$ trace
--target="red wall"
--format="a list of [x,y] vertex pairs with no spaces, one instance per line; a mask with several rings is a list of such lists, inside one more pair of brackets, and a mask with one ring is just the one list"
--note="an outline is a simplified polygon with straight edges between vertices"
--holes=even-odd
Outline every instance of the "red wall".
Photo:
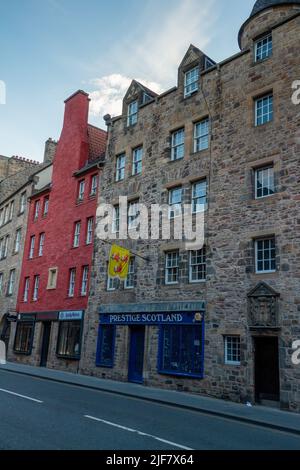
[[[80,177],[74,177],[74,173],[86,165],[89,154],[88,129],[88,116],[89,100],[88,95],[82,92],[78,92],[66,101],[64,124],[53,164],[52,189],[44,194],[33,197],[30,202],[29,215],[18,300],[17,310],[22,313],[33,312],[46,312],[60,310],[79,310],[87,308],[87,296],[81,297],[80,293],[82,276],[82,266],[91,266],[93,245],[86,245],[86,238],[87,218],[96,216],[97,197],[89,197],[91,176],[98,172],[98,180],[100,177],[98,168],[94,168]],[[49,268],[58,267],[57,289],[53,290],[47,290]],[[75,294],[73,298],[68,298],[69,276],[69,268],[76,268],[76,279]],[[81,219],[80,248],[73,248],[74,224]],[[86,183],[84,199],[83,203],[77,205],[78,185],[79,180],[84,178]],[[36,302],[32,301],[34,280],[34,275],[40,275],[39,298]],[[30,289],[28,303],[23,303],[24,283],[26,277],[30,277]],[[45,233],[44,255],[38,258],[39,235],[41,231]],[[42,215],[43,201],[45,194],[49,194],[49,209],[48,214],[44,219]],[[32,235],[36,235],[34,260],[29,260],[30,239]],[[35,200],[41,200],[40,214],[38,220],[34,221]]]

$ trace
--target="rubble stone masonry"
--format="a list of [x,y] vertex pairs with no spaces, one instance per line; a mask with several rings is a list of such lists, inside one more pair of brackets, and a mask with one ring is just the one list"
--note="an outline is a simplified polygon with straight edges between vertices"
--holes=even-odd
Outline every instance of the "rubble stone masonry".
[[[246,24],[241,35],[242,53],[201,72],[199,92],[188,98],[183,97],[183,74],[185,69],[203,61],[203,54],[192,45],[179,69],[178,87],[140,106],[137,125],[127,128],[126,117],[128,103],[139,96],[140,89],[134,81],[125,100],[123,115],[113,120],[110,130],[106,165],[102,177],[99,201],[117,204],[120,195],[147,205],[168,203],[168,189],[182,185],[185,203],[190,203],[192,183],[206,177],[208,184],[208,207],[206,215],[207,278],[205,283],[190,284],[188,273],[188,255],[182,243],[177,241],[128,241],[120,243],[138,254],[149,257],[149,263],[137,257],[136,287],[132,290],[117,289],[111,292],[106,290],[109,246],[96,239],[94,250],[94,263],[88,311],[86,317],[81,373],[127,381],[129,345],[129,328],[117,326],[114,368],[95,367],[100,305],[185,301],[206,301],[205,327],[205,375],[203,380],[162,375],[157,372],[158,326],[147,326],[144,365],[144,384],[187,391],[240,402],[255,401],[254,340],[258,337],[279,337],[280,400],[282,408],[300,412],[300,368],[291,363],[293,341],[300,339],[300,238],[299,184],[300,180],[299,145],[300,108],[291,102],[293,80],[300,79],[300,56],[299,52],[300,22],[299,7],[281,6],[259,14]],[[278,318],[274,328],[256,327],[251,323],[248,293],[261,286],[262,281],[270,290],[268,296],[278,303]],[[276,236],[276,272],[268,274],[256,274],[254,263],[254,241],[259,237]],[[274,165],[276,191],[274,195],[259,200],[254,197],[254,170],[265,165]],[[264,125],[255,127],[254,114],[254,99],[272,92],[274,102],[274,120]],[[164,252],[179,248],[180,256],[179,284],[174,286],[164,285]],[[210,149],[195,153],[193,149],[193,124],[207,117],[211,120]],[[241,336],[241,365],[226,365],[224,359],[224,339],[226,335]],[[259,62],[254,61],[254,40],[261,35],[271,31],[273,40],[273,55],[267,59]],[[185,127],[185,154],[183,159],[173,162],[170,158],[170,132]],[[142,175],[132,176],[132,150],[141,144],[144,150]],[[116,155],[126,152],[126,172],[124,181],[115,182]]]

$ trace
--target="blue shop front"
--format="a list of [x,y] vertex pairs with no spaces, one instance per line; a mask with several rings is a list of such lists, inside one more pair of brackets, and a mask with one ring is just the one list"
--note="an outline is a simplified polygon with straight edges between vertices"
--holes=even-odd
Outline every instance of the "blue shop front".
[[160,302],[156,303],[117,305],[102,305],[100,309],[100,317],[96,361],[96,365],[100,368],[111,369],[116,374],[106,374],[107,377],[117,375],[130,382],[139,383],[144,383],[151,374],[197,379],[202,379],[204,372],[204,345],[205,323],[205,302]]

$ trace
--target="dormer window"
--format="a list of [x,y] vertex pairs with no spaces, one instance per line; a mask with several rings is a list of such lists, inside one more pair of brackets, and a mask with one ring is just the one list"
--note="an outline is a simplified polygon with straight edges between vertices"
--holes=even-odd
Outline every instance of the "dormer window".
[[137,100],[132,102],[128,105],[128,107],[127,126],[129,127],[134,125],[137,123],[138,115],[138,102]]
[[185,98],[190,96],[197,91],[198,91],[199,85],[199,68],[198,66],[190,70],[185,73],[184,82],[184,96]]

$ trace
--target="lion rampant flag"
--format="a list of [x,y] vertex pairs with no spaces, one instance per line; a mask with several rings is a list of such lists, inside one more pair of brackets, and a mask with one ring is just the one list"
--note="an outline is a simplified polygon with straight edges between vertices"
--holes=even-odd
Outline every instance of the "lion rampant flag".
[[109,267],[108,269],[110,278],[118,278],[121,280],[125,280],[127,277],[129,268],[130,256],[130,251],[116,245],[113,245],[111,248],[109,262]]

